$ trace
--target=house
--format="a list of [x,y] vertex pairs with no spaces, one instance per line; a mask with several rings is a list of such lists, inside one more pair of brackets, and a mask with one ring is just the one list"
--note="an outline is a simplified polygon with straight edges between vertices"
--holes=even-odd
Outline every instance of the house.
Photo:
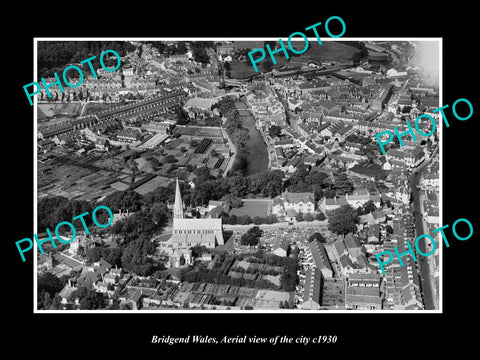
[[349,234],[345,236],[344,242],[347,249],[351,257],[356,257],[361,255],[365,252],[364,251],[357,236],[350,234]]
[[347,255],[348,257],[348,251],[346,247],[345,246],[343,239],[337,239],[333,244],[333,251],[335,255],[336,260],[339,261],[340,257],[344,255]]
[[140,133],[128,130],[122,130],[117,132],[117,139],[120,141],[127,142],[132,143],[130,142],[138,141],[140,138]]
[[380,288],[378,287],[349,286],[348,286],[347,285],[346,292],[346,309],[372,310],[378,310],[382,309],[382,304],[380,296]]
[[274,215],[280,215],[281,210],[295,210],[297,213],[300,212],[304,214],[310,213],[311,214],[315,212],[315,207],[314,192],[294,193],[286,191],[275,198],[273,201],[271,210]]
[[141,302],[142,294],[140,289],[136,289],[125,301],[125,303],[127,303],[132,310],[136,310],[140,309],[141,306]]
[[287,256],[289,247],[289,240],[286,238],[277,238],[272,245],[272,253],[278,256],[283,257]]
[[50,253],[44,253],[42,254],[38,254],[37,261],[37,271],[40,272],[44,272],[53,268],[53,259]]
[[386,216],[383,210],[380,209],[373,212],[372,213],[372,214],[374,221],[375,224],[379,224],[385,221],[386,221]]
[[44,139],[46,140],[39,140],[37,146],[40,151],[46,152],[50,150],[56,146],[55,142],[49,139]]
[[344,276],[347,276],[355,271],[354,265],[352,261],[349,256],[345,255],[341,255],[343,256],[340,256],[338,263],[342,272]]
[[65,305],[67,304],[71,304],[76,300],[72,298],[72,294],[78,289],[76,288],[78,287],[72,286],[70,278],[67,283],[64,287],[60,292],[59,295],[61,299],[61,303]]
[[439,186],[439,178],[438,173],[429,173],[423,177],[422,185],[426,188],[438,188]]
[[380,239],[380,225],[378,224],[374,224],[370,226],[369,227],[367,231],[367,241],[370,242],[378,242]]
[[328,258],[327,253],[323,244],[317,240],[314,240],[309,243],[309,252],[307,256],[313,263],[313,265],[321,271],[324,277],[329,278],[333,278],[333,272],[330,261]]
[[88,288],[91,288],[95,283],[101,279],[101,272],[99,271],[88,271],[86,272],[81,274],[77,281],[78,284],[84,286]]
[[189,249],[183,249],[179,248],[177,249],[173,249],[170,254],[169,257],[169,263],[170,267],[175,267],[186,266],[191,265],[192,261],[192,251]]
[[405,159],[405,164],[410,167],[416,167],[422,162],[425,160],[425,154],[423,150],[419,145],[412,150],[407,152]]
[[118,282],[119,278],[117,275],[109,273],[104,275],[103,280],[105,283],[114,285],[115,284]]
[[110,144],[108,140],[107,139],[99,138],[101,139],[97,139],[97,142],[96,140],[95,145],[96,149],[103,151],[109,151],[110,147]]
[[330,199],[325,197],[320,200],[319,203],[319,208],[322,212],[326,213],[327,211],[331,211],[339,208],[344,205],[348,204],[345,196],[339,196],[338,198],[334,197],[336,198]]
[[109,291],[109,286],[113,286],[112,285],[106,282],[102,281],[98,281],[97,283],[93,284],[93,290],[94,288],[97,292],[105,294]]
[[360,189],[355,189],[351,195],[349,194],[345,195],[346,200],[352,207],[357,208],[361,206],[364,206],[368,201],[372,201],[375,205],[377,207],[381,206],[380,205],[380,199],[381,199],[380,195],[374,195],[370,194],[368,190],[364,188]]
[[367,274],[361,274],[356,273],[349,275],[347,279],[347,286],[352,287],[379,287],[381,282],[381,279],[379,275],[375,273]]
[[317,268],[313,267],[307,269],[306,273],[303,298],[302,309],[317,310],[320,308],[321,298],[321,287],[322,275],[321,271]]

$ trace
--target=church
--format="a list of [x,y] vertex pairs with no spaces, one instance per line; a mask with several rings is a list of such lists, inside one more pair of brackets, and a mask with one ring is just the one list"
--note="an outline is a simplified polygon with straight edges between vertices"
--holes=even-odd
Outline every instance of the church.
[[173,216],[172,236],[168,241],[159,244],[162,248],[181,249],[186,250],[196,246],[204,246],[208,248],[213,248],[224,243],[222,223],[222,218],[185,218],[181,193],[177,178]]

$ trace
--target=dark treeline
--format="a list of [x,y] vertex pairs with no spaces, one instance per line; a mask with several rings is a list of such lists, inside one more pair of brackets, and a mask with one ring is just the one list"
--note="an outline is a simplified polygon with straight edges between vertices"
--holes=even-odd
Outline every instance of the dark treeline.
[[212,110],[217,107],[222,116],[226,117],[227,119],[224,125],[225,130],[236,148],[235,161],[230,171],[231,175],[235,174],[244,175],[248,164],[247,161],[247,153],[246,144],[249,137],[248,130],[242,127],[240,120],[240,115],[238,110],[235,105],[235,101],[230,97],[225,97],[211,107]]
[[[129,52],[136,50],[135,46],[126,41],[43,41],[38,43],[38,54],[37,58],[38,66],[38,77],[51,77],[55,71],[61,77],[61,73],[68,64],[77,63],[93,56],[98,57],[92,63],[95,69],[100,67],[99,57],[103,50],[115,50],[120,56],[124,56]],[[88,64],[84,64],[85,73],[91,73]],[[104,64],[108,66],[117,64],[115,58],[111,65],[107,60]],[[76,71],[70,71],[69,75],[74,76]]]

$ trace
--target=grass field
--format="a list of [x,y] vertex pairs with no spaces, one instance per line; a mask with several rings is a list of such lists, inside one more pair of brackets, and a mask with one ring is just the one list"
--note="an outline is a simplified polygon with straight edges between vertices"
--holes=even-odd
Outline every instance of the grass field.
[[83,114],[83,116],[96,113],[103,110],[108,110],[116,106],[118,106],[118,104],[110,103],[97,103],[89,102],[87,104]]
[[80,113],[82,104],[78,103],[59,103],[57,104],[38,104],[38,108],[39,112],[43,113],[44,117],[51,118],[58,116],[77,117]]
[[237,217],[243,215],[248,215],[252,218],[256,216],[265,217],[270,214],[268,212],[269,205],[270,207],[271,201],[269,200],[255,200],[244,200],[243,206],[239,208],[235,208],[230,211],[230,215],[236,215]]
[[[303,54],[298,57],[306,56],[322,61],[332,61],[351,60],[355,53],[359,53],[361,51],[354,47],[335,41],[325,41],[320,45],[316,42],[311,41],[309,45],[309,49]],[[292,42],[293,46],[297,49],[301,50],[303,46],[299,43]]]

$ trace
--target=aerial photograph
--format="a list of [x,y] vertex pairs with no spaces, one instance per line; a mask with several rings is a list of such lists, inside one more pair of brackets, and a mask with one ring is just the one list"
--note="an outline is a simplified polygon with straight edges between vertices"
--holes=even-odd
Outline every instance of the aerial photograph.
[[[436,244],[422,240],[419,255],[416,238],[441,226],[440,199],[441,114],[433,111],[441,106],[441,42],[437,38],[367,40],[327,39],[320,45],[313,37],[306,52],[285,54],[279,41],[250,38],[169,39],[165,38],[117,38],[76,40],[36,38],[36,82],[43,84],[33,100],[35,109],[36,229],[42,250],[36,249],[34,273],[35,311],[40,312],[330,312],[417,312],[441,309],[441,234],[435,234]],[[101,205],[113,213],[110,226],[99,227],[91,212]],[[249,52],[262,48],[266,57],[253,66]],[[401,134],[379,144],[378,133]],[[410,124],[429,136],[411,136]],[[54,231],[61,222],[72,222],[76,231],[66,226]],[[49,241],[48,228],[55,237],[72,241]],[[415,120],[424,114],[437,123]],[[291,42],[301,50],[302,39]],[[105,212],[97,211],[98,219],[105,218]],[[386,260],[384,254],[401,254]]]

